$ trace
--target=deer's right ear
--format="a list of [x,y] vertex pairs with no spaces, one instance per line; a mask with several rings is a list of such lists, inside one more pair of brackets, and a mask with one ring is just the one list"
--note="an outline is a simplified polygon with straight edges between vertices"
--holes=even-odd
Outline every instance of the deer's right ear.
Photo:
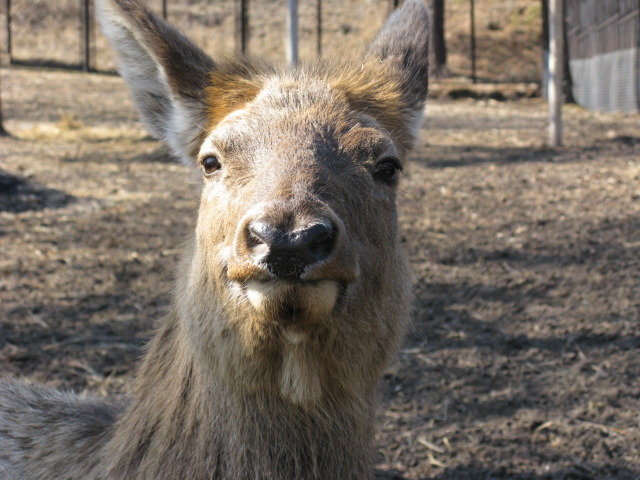
[[430,18],[428,10],[423,0],[406,0],[403,5],[391,15],[373,41],[368,50],[368,57],[374,59],[391,68],[399,83],[403,100],[407,108],[416,113],[416,119],[420,118],[425,102],[428,90],[429,50],[430,38],[429,34],[430,24]]
[[96,0],[97,13],[102,30],[117,54],[120,71],[132,93],[133,99],[147,128],[154,136],[167,142],[176,156],[186,163],[191,163],[206,132],[207,108],[205,91],[209,82],[209,76],[215,67],[214,61],[187,38],[161,19],[139,0]]

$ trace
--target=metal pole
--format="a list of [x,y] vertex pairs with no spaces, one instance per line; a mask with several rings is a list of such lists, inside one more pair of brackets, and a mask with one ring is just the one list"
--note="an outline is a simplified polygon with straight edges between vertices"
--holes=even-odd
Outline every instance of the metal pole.
[[322,21],[322,0],[317,0],[317,56],[320,57],[322,56],[322,26],[323,28]]
[[167,20],[167,0],[162,0],[162,15],[164,20]]
[[563,33],[562,33],[564,21],[563,0],[550,0],[549,5],[549,80],[548,89],[549,145],[556,147],[562,145],[562,106],[563,100],[562,83],[563,55],[564,51],[563,42]]
[[475,21],[475,4],[474,0],[470,0],[470,30],[471,52],[471,71],[472,83],[477,83],[476,62],[476,44]]
[[81,40],[82,46],[82,70],[86,72],[90,71],[90,23],[89,0],[81,0],[82,2],[81,16],[82,30],[81,34],[82,36]]
[[287,61],[289,65],[293,66],[297,65],[299,60],[298,53],[298,4],[297,0],[288,0],[287,17],[287,34],[286,43]]
[[7,41],[6,48],[6,52],[8,56],[8,62],[10,66],[12,63],[12,32],[11,25],[12,21],[11,10],[11,0],[6,0],[6,43]]

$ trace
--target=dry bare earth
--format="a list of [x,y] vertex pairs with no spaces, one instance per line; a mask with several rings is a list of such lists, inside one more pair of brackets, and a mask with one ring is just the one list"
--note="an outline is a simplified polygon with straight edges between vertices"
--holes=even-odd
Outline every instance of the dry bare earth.
[[[415,275],[416,303],[413,328],[400,355],[385,377],[376,459],[379,468],[394,469],[411,479],[637,479],[640,475],[639,395],[640,247],[640,129],[638,116],[589,113],[574,107],[567,107],[567,148],[544,149],[545,106],[538,99],[512,103],[432,100],[421,144],[408,166],[401,195],[401,220]],[[6,124],[16,138],[0,140],[0,376],[20,375],[55,386],[100,395],[125,393],[142,346],[167,307],[173,267],[185,232],[192,226],[197,206],[196,181],[189,169],[170,162],[162,146],[147,137],[137,120],[118,77],[14,69],[1,71]]]

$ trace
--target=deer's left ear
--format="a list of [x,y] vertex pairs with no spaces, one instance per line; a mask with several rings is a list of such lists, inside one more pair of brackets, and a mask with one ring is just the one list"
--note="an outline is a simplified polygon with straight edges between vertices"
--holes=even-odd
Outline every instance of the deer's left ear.
[[205,132],[207,109],[205,90],[209,83],[209,73],[215,69],[215,62],[184,36],[157,16],[140,0],[96,0],[97,13],[103,31],[117,54],[120,70],[132,94],[133,99],[145,125],[154,136],[167,142],[176,156],[186,163],[191,163]]
[[367,57],[375,59],[390,67],[394,76],[399,80],[403,102],[405,106],[414,112],[417,124],[411,127],[418,128],[421,118],[428,90],[429,50],[430,37],[429,33],[430,23],[430,17],[427,7],[422,0],[406,0],[403,6],[391,15],[373,41],[368,50]]

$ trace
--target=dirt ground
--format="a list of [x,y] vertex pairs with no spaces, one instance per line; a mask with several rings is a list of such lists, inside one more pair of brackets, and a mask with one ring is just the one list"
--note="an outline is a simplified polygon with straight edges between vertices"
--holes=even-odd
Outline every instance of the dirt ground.
[[[569,105],[565,110],[566,147],[555,149],[545,148],[546,109],[539,99],[510,102],[438,99],[429,103],[422,139],[404,175],[400,199],[403,236],[413,266],[416,301],[412,328],[401,352],[385,376],[375,465],[413,479],[600,479],[640,479],[640,333],[640,118],[636,115],[596,114]],[[15,136],[0,139],[0,376],[22,376],[51,385],[97,395],[125,393],[141,348],[168,306],[173,270],[185,233],[192,227],[198,203],[194,173],[170,160],[163,146],[148,137],[137,120],[119,77],[17,69],[1,71],[5,125]]]

